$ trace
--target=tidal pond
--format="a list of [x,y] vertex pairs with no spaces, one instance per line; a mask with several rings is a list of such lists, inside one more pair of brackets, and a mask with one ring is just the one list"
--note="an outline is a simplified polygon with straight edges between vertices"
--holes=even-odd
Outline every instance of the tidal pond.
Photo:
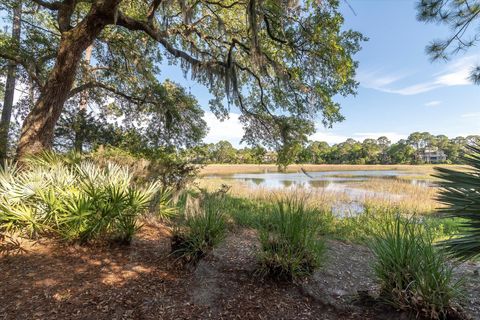
[[[228,184],[229,180],[238,181],[242,182],[251,188],[259,188],[268,189],[273,191],[285,188],[292,189],[301,188],[299,189],[314,190],[335,193],[344,196],[339,198],[345,199],[345,195],[350,201],[341,200],[332,206],[332,211],[339,215],[354,215],[363,212],[364,208],[362,203],[367,198],[378,198],[395,201],[400,199],[405,196],[403,194],[390,192],[374,191],[364,187],[366,182],[371,181],[387,179],[395,180],[404,178],[412,175],[412,172],[393,170],[355,170],[353,171],[329,171],[307,172],[302,171],[291,173],[272,172],[258,173],[240,173],[228,175],[214,175],[206,176],[206,178],[221,178]],[[420,184],[428,186],[431,182],[415,179],[417,180],[402,180],[409,181],[413,184]]]

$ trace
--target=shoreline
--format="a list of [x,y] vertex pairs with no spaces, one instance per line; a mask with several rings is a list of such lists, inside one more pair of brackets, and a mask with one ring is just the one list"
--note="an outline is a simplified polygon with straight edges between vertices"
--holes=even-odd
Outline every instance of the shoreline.
[[[463,165],[453,164],[427,164],[411,165],[407,164],[389,165],[377,164],[379,165],[363,165],[341,164],[293,164],[288,166],[284,172],[289,173],[302,171],[301,170],[317,172],[334,171],[371,171],[376,170],[387,171],[391,170],[406,171],[423,175],[430,175],[434,173],[434,167],[445,167],[462,170],[467,170],[467,167]],[[280,172],[276,164],[209,164],[201,168],[198,175],[200,177],[211,175],[229,175],[237,173],[271,173]]]

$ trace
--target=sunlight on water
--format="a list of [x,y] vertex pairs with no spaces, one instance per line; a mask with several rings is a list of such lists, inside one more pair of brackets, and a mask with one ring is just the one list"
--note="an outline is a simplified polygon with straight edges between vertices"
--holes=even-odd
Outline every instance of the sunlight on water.
[[[394,181],[404,176],[411,175],[411,172],[407,172],[395,170],[357,170],[355,171],[333,171],[311,172],[306,173],[301,172],[291,173],[241,173],[229,175],[213,175],[205,177],[207,178],[223,178],[228,184],[228,180],[234,180],[243,182],[249,187],[253,189],[259,188],[272,190],[272,191],[284,189],[310,189],[321,190],[330,193],[342,195],[347,197],[350,201],[338,201],[332,206],[332,210],[336,215],[343,216],[349,216],[356,215],[364,211],[364,207],[363,203],[366,198],[378,198],[386,200],[397,201],[405,197],[405,195],[399,193],[380,191],[375,191],[365,188],[365,182],[382,180],[387,179]],[[410,180],[412,185],[429,186],[429,182],[417,179],[415,180]]]

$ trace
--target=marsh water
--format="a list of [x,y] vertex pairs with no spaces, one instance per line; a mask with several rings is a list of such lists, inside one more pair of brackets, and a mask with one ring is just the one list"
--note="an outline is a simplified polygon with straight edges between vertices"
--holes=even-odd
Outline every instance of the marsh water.
[[[373,191],[363,187],[366,181],[381,179],[389,179],[394,180],[413,175],[416,173],[397,170],[356,170],[354,171],[332,171],[281,173],[277,172],[253,173],[242,173],[227,175],[211,175],[206,178],[221,178],[225,180],[232,180],[241,181],[251,188],[263,188],[273,190],[277,190],[285,188],[292,189],[299,188],[335,193],[343,196],[341,201],[336,202],[332,209],[337,215],[356,214],[363,212],[363,208],[362,202],[367,198],[380,198],[390,200],[400,200],[405,195],[393,193]],[[430,185],[429,181],[415,179],[417,180],[406,180],[413,184]],[[345,202],[345,198],[350,199]]]

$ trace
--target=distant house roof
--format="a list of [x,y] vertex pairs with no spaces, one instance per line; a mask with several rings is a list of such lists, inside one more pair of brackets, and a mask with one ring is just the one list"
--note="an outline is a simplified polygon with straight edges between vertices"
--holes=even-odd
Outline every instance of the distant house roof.
[[422,160],[426,162],[441,162],[446,160],[446,155],[443,150],[441,150],[437,148],[432,148],[430,149],[426,149],[421,153],[419,155]]

